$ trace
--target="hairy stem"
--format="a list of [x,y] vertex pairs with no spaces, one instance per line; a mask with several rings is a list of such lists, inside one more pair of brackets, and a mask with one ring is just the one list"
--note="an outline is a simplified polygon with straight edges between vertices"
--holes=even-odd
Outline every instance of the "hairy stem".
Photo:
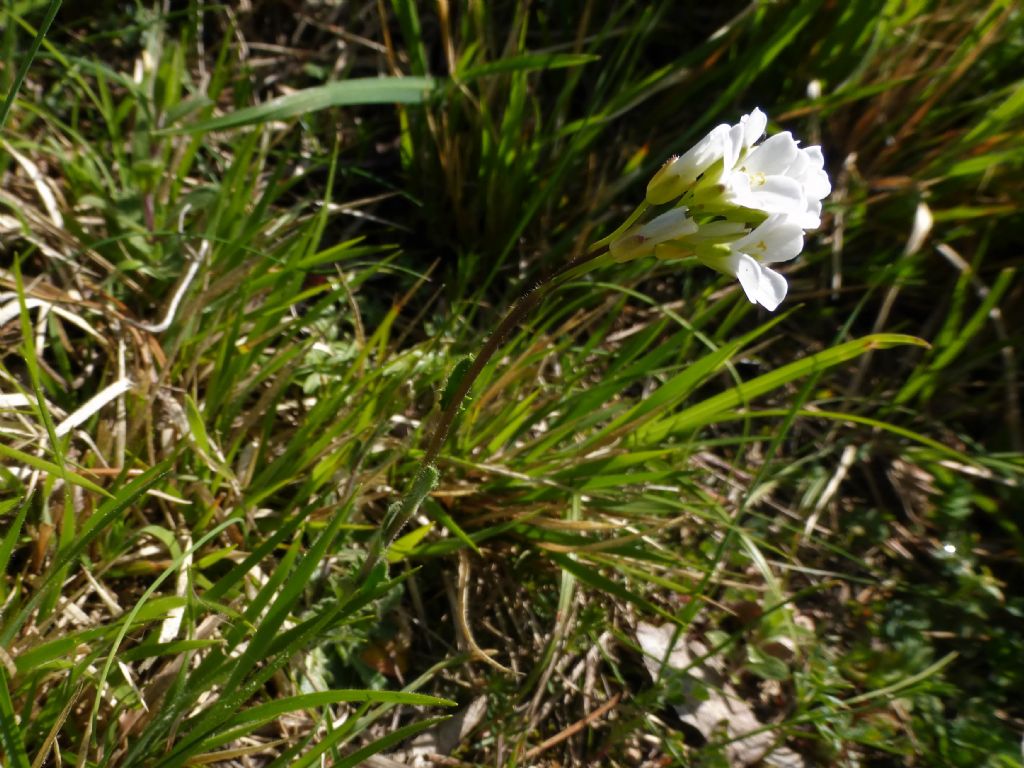
[[460,379],[432,431],[422,461],[423,465],[431,465],[435,462],[466,396],[474,383],[495,353],[507,340],[510,335],[552,289],[564,280],[575,275],[579,267],[598,258],[599,253],[586,253],[575,258],[554,274],[531,287],[518,299],[491,334],[465,374]]
[[488,338],[468,369],[458,382],[432,431],[417,473],[410,488],[401,500],[390,507],[371,544],[370,549],[357,578],[357,584],[363,582],[436,485],[439,478],[435,463],[465,398],[476,380],[493,356],[507,340],[510,335],[552,289],[585,271],[584,267],[601,256],[601,252],[589,252],[576,257],[550,276],[534,285],[517,300]]

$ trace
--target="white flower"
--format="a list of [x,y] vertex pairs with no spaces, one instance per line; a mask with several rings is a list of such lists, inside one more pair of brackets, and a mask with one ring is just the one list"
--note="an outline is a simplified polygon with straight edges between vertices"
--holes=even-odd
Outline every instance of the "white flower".
[[758,108],[742,117],[737,125],[720,124],[693,147],[681,156],[673,157],[657,172],[648,185],[646,200],[655,205],[666,203],[679,197],[718,162],[722,162],[721,171],[733,168],[741,153],[754,144],[764,132],[767,122],[765,114]]
[[771,137],[740,158],[732,169],[724,172],[719,182],[722,190],[720,201],[713,203],[739,206],[771,214],[785,214],[797,219],[803,228],[816,228],[820,223],[821,201],[832,190],[827,175],[823,169],[824,161],[820,147],[800,148],[789,132],[784,132]]
[[750,114],[741,117],[739,123],[731,127],[729,133],[729,146],[726,150],[724,168],[731,169],[762,136],[765,132],[767,124],[767,117],[759,108],[755,108]]
[[788,131],[763,140],[768,117],[757,108],[734,124],[716,126],[689,151],[668,161],[651,179],[646,194],[647,205],[675,203],[675,207],[630,230],[610,243],[611,256],[617,261],[627,261],[653,253],[659,259],[678,259],[696,256],[702,263],[738,279],[749,300],[773,311],[787,295],[787,280],[768,265],[796,258],[803,248],[805,230],[819,227],[823,200],[832,189],[825,168],[820,146],[802,148]]
[[815,229],[820,226],[820,218],[822,207],[822,202],[831,192],[830,180],[824,169],[824,159],[820,146],[817,145],[801,149],[793,164],[787,171],[789,176],[798,180],[804,188],[807,206],[803,213],[796,218],[804,229]]
[[759,304],[773,312],[787,295],[788,287],[785,277],[765,265],[791,260],[799,254],[803,247],[803,230],[799,223],[783,215],[771,215],[768,219],[751,231],[736,239],[728,240],[736,229],[732,222],[713,222],[707,225],[708,231],[696,235],[696,253],[699,260],[713,269],[737,278],[748,299],[753,303]]
[[795,218],[806,230],[820,225],[821,201],[831,190],[820,147],[801,148],[789,132],[779,133],[758,144],[767,124],[767,118],[760,109],[755,109],[748,115],[744,115],[736,125],[720,124],[686,153],[669,161],[653,177],[647,188],[647,201],[652,204],[663,204],[688,194],[686,203],[712,211],[726,211],[737,206],[769,214],[785,214]]
[[678,207],[661,214],[645,224],[633,228],[621,237],[611,243],[609,249],[613,258],[619,262],[629,261],[653,253],[658,245],[674,241],[682,240],[698,231],[698,225],[689,215],[686,207]]
[[679,197],[703,174],[716,162],[722,160],[730,143],[729,138],[730,127],[724,124],[718,126],[693,147],[681,156],[675,156],[665,163],[648,184],[646,198],[649,203],[657,205],[666,203]]
[[773,136],[754,149],[733,168],[723,173],[720,183],[722,187],[721,202],[764,212],[797,215],[803,212],[807,205],[803,187],[798,180],[787,175],[786,171],[792,166],[800,151],[790,133],[786,132]]

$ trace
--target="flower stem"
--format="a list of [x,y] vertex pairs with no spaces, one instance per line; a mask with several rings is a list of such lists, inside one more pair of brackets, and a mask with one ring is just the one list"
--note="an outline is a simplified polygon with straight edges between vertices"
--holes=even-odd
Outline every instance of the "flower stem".
[[599,257],[601,253],[585,253],[575,258],[554,274],[536,284],[521,295],[488,338],[468,369],[458,382],[433,429],[422,460],[424,466],[434,464],[466,396],[474,383],[495,353],[504,343],[512,332],[540,302],[551,289],[581,272],[580,267],[588,265]]
[[469,368],[456,384],[447,403],[432,430],[417,472],[409,489],[399,502],[390,506],[375,536],[357,577],[357,585],[365,580],[438,482],[439,476],[435,463],[467,395],[475,382],[493,356],[507,340],[511,333],[530,313],[552,289],[596,266],[595,262],[608,253],[590,251],[577,256],[552,275],[531,287],[515,302],[488,338]]
[[356,587],[364,583],[381,558],[397,537],[401,530],[412,517],[428,495],[436,486],[440,475],[434,465],[423,463],[420,467],[409,489],[402,499],[389,507],[379,529],[371,542],[367,557],[363,563],[355,583]]
[[609,245],[629,230],[650,206],[646,201],[643,201],[626,219],[618,228],[608,235],[592,244],[589,249],[589,252],[594,253]]

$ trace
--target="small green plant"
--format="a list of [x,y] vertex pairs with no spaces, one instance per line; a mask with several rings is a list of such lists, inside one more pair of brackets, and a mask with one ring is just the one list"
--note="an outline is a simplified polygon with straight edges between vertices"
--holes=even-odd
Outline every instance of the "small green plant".
[[678,3],[415,3],[77,4],[30,0],[0,10],[0,659],[0,762],[5,766],[356,765],[375,760],[500,765],[788,764],[1020,766],[1021,575],[1020,268],[1023,18],[1012,2],[799,1],[681,8]]

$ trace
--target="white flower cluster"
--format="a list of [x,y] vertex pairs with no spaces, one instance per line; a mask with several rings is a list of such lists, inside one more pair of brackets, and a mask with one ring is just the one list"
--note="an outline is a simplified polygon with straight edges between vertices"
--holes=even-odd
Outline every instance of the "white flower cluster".
[[609,245],[616,261],[627,261],[653,253],[661,259],[694,256],[707,266],[737,278],[749,300],[774,311],[786,296],[788,286],[785,278],[767,265],[793,259],[802,251],[805,231],[819,227],[822,201],[831,191],[820,146],[801,148],[788,131],[758,142],[765,132],[767,117],[757,108],[735,125],[718,125],[689,151],[668,161],[649,182],[646,199],[651,206],[674,203],[674,207],[627,232]]

